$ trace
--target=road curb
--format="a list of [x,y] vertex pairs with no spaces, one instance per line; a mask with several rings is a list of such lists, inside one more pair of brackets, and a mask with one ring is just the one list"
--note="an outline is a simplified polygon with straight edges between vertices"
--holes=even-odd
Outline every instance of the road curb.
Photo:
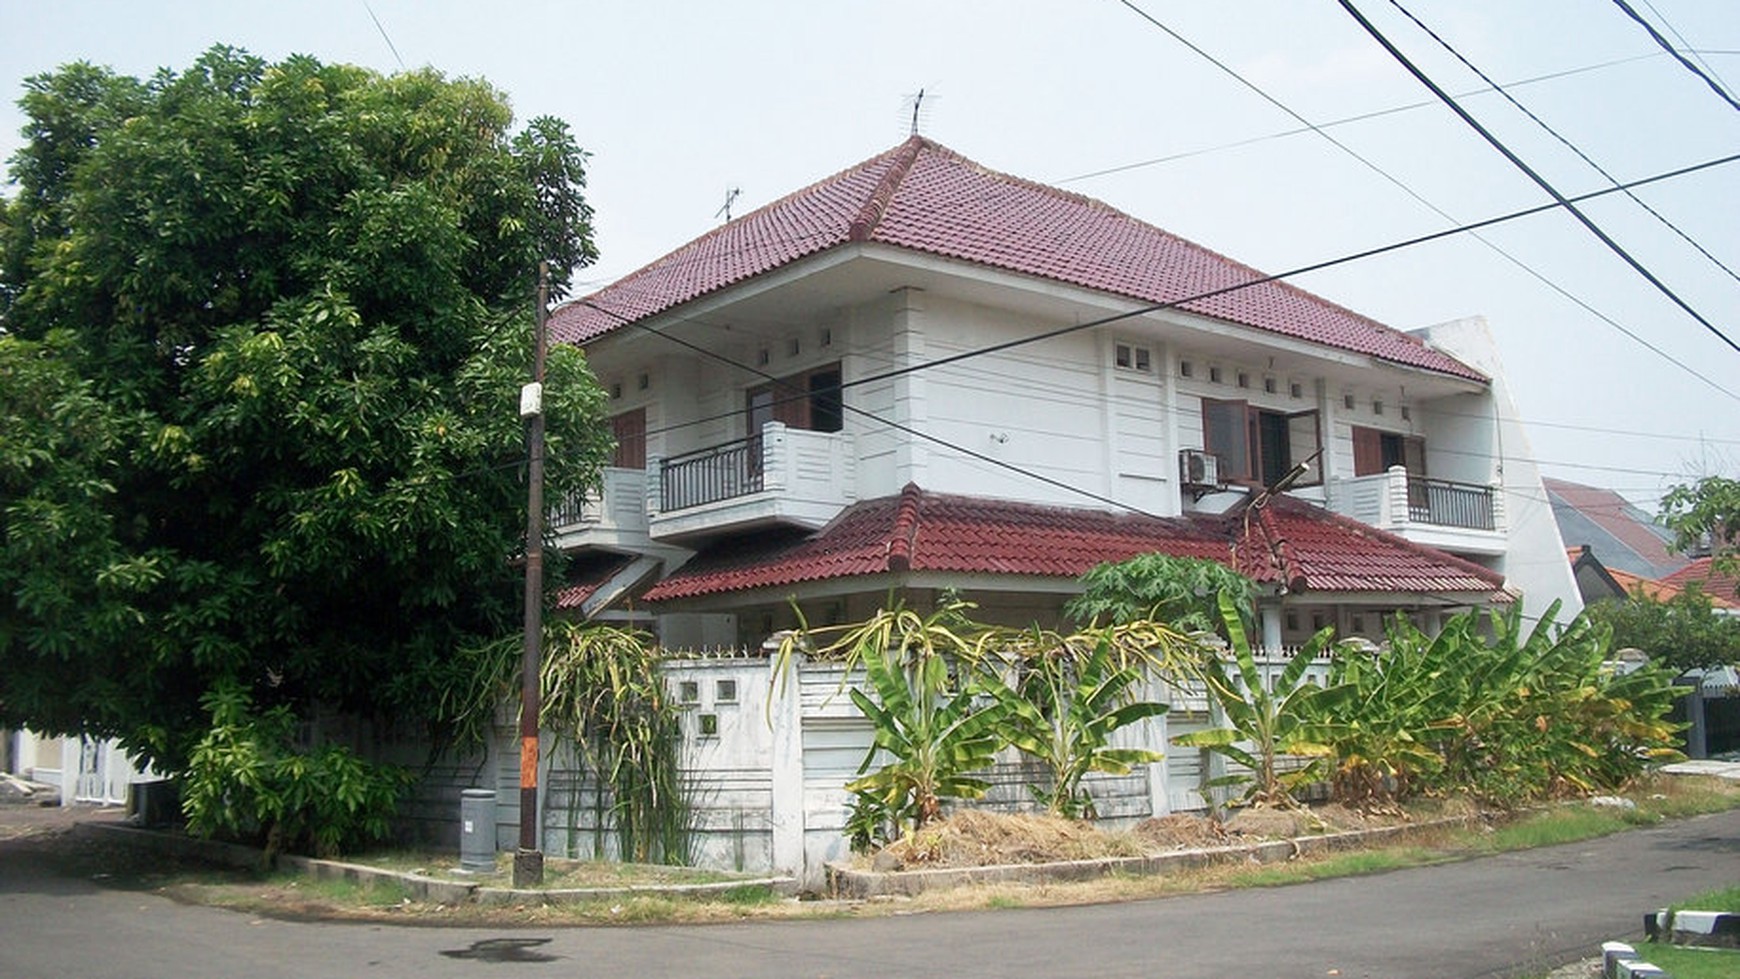
[[1431,820],[1399,826],[1321,834],[1231,846],[1185,849],[1144,856],[955,868],[882,872],[859,870],[840,863],[827,863],[826,872],[829,889],[835,897],[860,899],[885,896],[913,896],[927,891],[984,883],[1039,883],[1089,880],[1114,875],[1151,876],[1236,862],[1277,863],[1305,855],[1357,849],[1403,836],[1432,829],[1463,827],[1482,820],[1476,814]]
[[419,901],[452,905],[470,903],[494,906],[531,905],[567,905],[599,901],[618,901],[640,896],[694,899],[716,898],[741,889],[764,887],[775,894],[788,895],[796,892],[795,878],[774,876],[690,884],[652,884],[563,889],[518,889],[487,886],[481,883],[446,880],[409,872],[394,871],[346,862],[280,853],[272,863],[263,851],[247,846],[125,826],[81,823],[75,825],[75,833],[120,842],[147,852],[245,870],[287,869],[318,880],[343,880],[361,884],[395,884]]

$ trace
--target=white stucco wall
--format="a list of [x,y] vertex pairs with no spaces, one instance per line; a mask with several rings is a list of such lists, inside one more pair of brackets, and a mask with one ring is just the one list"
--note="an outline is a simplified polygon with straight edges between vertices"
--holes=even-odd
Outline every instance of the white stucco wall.
[[[1563,622],[1582,610],[1582,603],[1528,438],[1514,403],[1492,334],[1484,317],[1470,317],[1429,327],[1416,333],[1435,346],[1491,377],[1491,396],[1483,409],[1476,399],[1457,399],[1457,413],[1444,419],[1446,437],[1451,434],[1450,425],[1494,427],[1491,468],[1502,489],[1508,539],[1506,552],[1498,559],[1497,569],[1506,576],[1507,583],[1523,593],[1523,613],[1532,619],[1542,616],[1555,599],[1563,603],[1558,619]],[[1490,424],[1479,416],[1490,411]]]

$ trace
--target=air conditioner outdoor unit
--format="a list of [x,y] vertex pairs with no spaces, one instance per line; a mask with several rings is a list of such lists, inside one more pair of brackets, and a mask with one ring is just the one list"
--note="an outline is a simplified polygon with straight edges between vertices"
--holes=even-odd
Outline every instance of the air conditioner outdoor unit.
[[1180,451],[1180,460],[1181,482],[1185,487],[1196,489],[1219,489],[1225,485],[1220,473],[1220,460],[1216,454],[1202,450],[1185,449]]

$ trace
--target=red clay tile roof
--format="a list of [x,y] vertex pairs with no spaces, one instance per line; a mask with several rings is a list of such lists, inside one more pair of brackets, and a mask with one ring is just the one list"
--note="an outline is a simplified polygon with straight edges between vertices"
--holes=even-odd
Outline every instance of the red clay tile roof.
[[1152,551],[1222,561],[1263,582],[1286,582],[1292,590],[1485,594],[1502,589],[1502,576],[1481,567],[1282,496],[1252,514],[1250,536],[1237,548],[1233,542],[1245,534],[1244,515],[1162,518],[930,493],[909,484],[900,495],[857,503],[815,534],[792,532],[724,543],[704,552],[644,594],[647,601],[670,600],[890,572],[980,573],[1076,578],[1098,564]]
[[578,557],[571,562],[567,570],[565,585],[554,594],[554,608],[559,611],[578,610],[606,583],[632,561],[630,557],[612,554],[597,554]]
[[1706,556],[1697,559],[1685,567],[1660,580],[1661,584],[1671,588],[1676,592],[1684,590],[1690,584],[1696,582],[1717,607],[1740,608],[1740,579],[1717,574],[1713,571],[1713,558]]
[[[559,342],[584,343],[631,321],[649,317],[810,255],[850,242],[876,242],[1084,287],[1150,303],[1166,303],[1262,278],[1258,271],[1130,216],[1096,200],[987,169],[931,141],[915,136],[895,148],[724,225],[586,298],[555,310],[550,335]],[[1419,340],[1286,283],[1270,282],[1180,304],[1187,310],[1290,337],[1458,377],[1484,381],[1484,375]]]

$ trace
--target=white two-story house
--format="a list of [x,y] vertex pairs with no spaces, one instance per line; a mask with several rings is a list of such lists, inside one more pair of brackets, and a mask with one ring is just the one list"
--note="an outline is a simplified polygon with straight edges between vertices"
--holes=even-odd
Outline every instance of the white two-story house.
[[1446,611],[1517,599],[1535,616],[1556,598],[1579,607],[1556,530],[1483,322],[1472,319],[1410,334],[1383,325],[1088,198],[987,169],[919,136],[714,230],[600,291],[555,310],[552,341],[580,344],[609,393],[619,450],[599,494],[559,507],[555,530],[577,558],[564,605],[595,617],[636,617],[674,647],[758,646],[769,633],[794,625],[793,599],[813,625],[862,619],[895,588],[921,603],[936,589],[955,587],[979,604],[982,618],[1018,624],[1054,620],[1088,567],[1149,550],[1210,557],[1235,566],[1263,584],[1263,640],[1273,646],[1299,641],[1324,624],[1375,637],[1398,610],[1429,627]]

